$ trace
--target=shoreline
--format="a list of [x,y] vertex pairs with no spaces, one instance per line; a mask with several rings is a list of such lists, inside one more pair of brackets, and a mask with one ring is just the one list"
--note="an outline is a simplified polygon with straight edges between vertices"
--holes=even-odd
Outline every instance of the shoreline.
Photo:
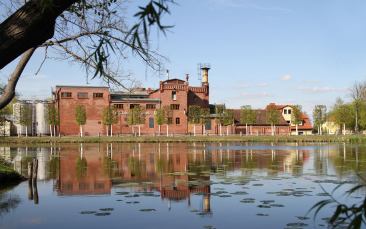
[[333,142],[346,143],[366,143],[366,135],[328,135],[288,136],[240,136],[236,135],[222,136],[190,136],[137,136],[115,136],[111,137],[103,136],[100,137],[96,136],[90,136],[82,137],[74,136],[52,137],[45,136],[43,137],[0,137],[0,144],[7,144],[54,143],[144,143],[187,142],[266,142],[311,143],[329,143]]
[[4,164],[0,163],[0,190],[9,186],[16,185],[25,180],[27,179],[21,175],[17,172],[15,171],[11,168]]

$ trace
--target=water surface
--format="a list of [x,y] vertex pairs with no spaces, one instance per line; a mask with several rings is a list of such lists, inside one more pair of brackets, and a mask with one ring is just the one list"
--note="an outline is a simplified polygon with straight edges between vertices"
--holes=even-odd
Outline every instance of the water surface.
[[326,144],[306,145],[288,144],[200,143],[124,144],[60,144],[37,147],[28,146],[16,147],[0,146],[0,156],[13,164],[15,169],[23,174],[27,174],[27,165],[33,158],[37,158],[39,163],[37,183],[24,182],[15,187],[0,191],[0,228],[186,228],[327,228],[326,219],[332,214],[332,209],[327,208],[314,220],[307,212],[316,202],[328,198],[327,193],[342,182],[347,182],[334,195],[347,203],[358,202],[363,199],[363,193],[355,193],[347,199],[340,195],[348,188],[360,182],[355,173],[365,171],[366,163],[366,145]]

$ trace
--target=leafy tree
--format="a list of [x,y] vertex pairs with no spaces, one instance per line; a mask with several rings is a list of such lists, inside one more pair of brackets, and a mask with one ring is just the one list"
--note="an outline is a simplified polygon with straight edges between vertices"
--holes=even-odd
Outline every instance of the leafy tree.
[[25,126],[26,132],[26,136],[28,136],[28,125],[29,127],[32,123],[32,109],[30,104],[21,104],[20,106],[19,123],[21,126]]
[[355,113],[353,108],[354,108],[352,104],[344,104],[344,102],[340,99],[338,98],[335,105],[334,106],[332,113],[331,113],[333,117],[336,124],[340,125],[341,130],[343,125],[343,132],[345,135],[345,129],[348,128],[352,129],[354,126],[355,119],[354,118],[354,113]]
[[252,109],[250,105],[245,105],[247,106],[242,106],[240,112],[240,123],[246,125],[246,134],[248,134],[248,125],[255,124],[256,122],[256,114],[254,110]]
[[108,106],[103,109],[102,120],[103,124],[107,126],[107,137],[109,134],[110,131],[110,135],[113,136],[113,130],[112,126],[118,122],[118,113],[116,109],[112,107]]
[[159,137],[161,133],[161,125],[163,125],[164,124],[166,119],[165,114],[165,110],[161,108],[160,108],[156,110],[155,113],[155,118],[158,125],[159,131]]
[[318,133],[321,134],[322,134],[322,126],[326,121],[326,115],[327,109],[325,105],[316,105],[314,108],[313,112],[313,116],[314,128],[317,128]]
[[[234,121],[233,112],[232,110],[228,110],[224,104],[218,104],[220,105],[215,105],[215,114],[219,123],[219,129],[220,135],[222,134],[221,131],[221,126],[225,126],[233,124]],[[227,130],[227,135],[228,133],[228,128]]]
[[51,137],[54,136],[56,136],[56,126],[58,126],[60,122],[59,118],[59,114],[54,104],[49,104],[48,107],[45,119],[48,121],[50,129],[50,133]]
[[299,105],[294,105],[293,107],[292,105],[291,119],[291,123],[296,126],[296,135],[298,135],[298,125],[301,124],[302,120],[302,115],[301,106]]
[[[36,49],[44,49],[45,58],[69,59],[81,64],[92,77],[99,76],[107,81],[122,86],[124,85],[116,78],[118,74],[118,62],[123,60],[120,56],[126,56],[126,50],[130,49],[139,57],[151,67],[158,66],[159,59],[153,50],[149,50],[149,40],[148,36],[151,28],[156,26],[158,30],[165,32],[170,27],[162,25],[162,16],[170,12],[168,7],[174,0],[147,0],[146,6],[140,6],[134,16],[134,20],[127,20],[125,15],[126,1],[118,0],[38,0],[18,1],[6,0],[0,2],[2,10],[10,12],[10,16],[6,16],[0,25],[0,70],[18,57],[22,55],[0,98],[0,108],[5,107],[14,96],[17,83],[26,65]],[[53,52],[46,52],[51,48]],[[128,21],[133,22],[129,26]]]
[[266,111],[266,116],[267,122],[271,124],[272,134],[273,135],[275,134],[275,130],[274,132],[275,126],[279,123],[280,117],[280,116],[279,112],[277,108],[274,104],[271,104],[267,106]]
[[351,94],[352,100],[353,98],[352,104],[354,108],[354,112],[355,124],[354,129],[356,133],[359,131],[359,118],[362,107],[365,106],[366,94],[366,82],[355,82],[352,88],[351,89]]
[[[0,109],[0,125],[3,126],[3,131],[2,135],[5,136],[6,134],[6,117],[12,114],[13,112],[13,105],[16,101],[16,98],[14,98],[11,103],[10,103],[5,107],[2,109]],[[0,88],[1,90],[1,86]]]
[[196,124],[200,124],[201,123],[201,119],[202,111],[200,106],[196,105],[192,105],[188,107],[188,121],[192,124],[193,124],[194,131],[194,136],[196,136]]
[[169,125],[172,124],[173,120],[173,110],[171,110],[170,106],[164,106],[163,108],[165,115],[165,122],[167,126],[166,133],[168,137],[169,135]]
[[80,128],[80,136],[83,137],[83,130],[82,126],[86,124],[86,110],[85,106],[81,105],[78,105],[75,109],[75,119]]
[[141,106],[135,106],[134,108],[129,110],[128,117],[128,125],[133,126],[138,125],[139,129],[139,137],[141,134],[140,129],[140,125],[145,123],[146,118],[145,111]]
[[[206,124],[210,122],[211,122],[210,115],[210,109],[208,108],[201,108],[201,116],[200,123],[205,127]],[[206,131],[204,128],[204,133],[205,135],[205,131]]]

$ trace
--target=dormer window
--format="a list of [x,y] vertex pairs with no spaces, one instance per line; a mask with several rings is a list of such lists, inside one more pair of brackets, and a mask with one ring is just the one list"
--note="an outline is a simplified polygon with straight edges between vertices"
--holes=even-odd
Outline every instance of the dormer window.
[[177,98],[177,93],[174,89],[174,91],[172,91],[172,99],[174,102]]

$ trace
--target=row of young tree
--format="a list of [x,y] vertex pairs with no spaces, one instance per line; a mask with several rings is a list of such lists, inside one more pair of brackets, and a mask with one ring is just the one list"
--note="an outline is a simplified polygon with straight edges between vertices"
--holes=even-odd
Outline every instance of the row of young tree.
[[[246,126],[246,132],[247,136],[248,134],[252,135],[251,126],[255,124],[264,124],[262,123],[257,123],[257,115],[256,111],[252,109],[250,105],[246,105],[241,107],[240,116],[240,123]],[[266,122],[271,125],[271,131],[272,135],[275,135],[276,126],[280,123],[281,118],[281,114],[277,106],[273,104],[271,104],[266,107]],[[302,107],[299,105],[295,105],[291,106],[292,110],[291,115],[291,125],[294,125],[296,128],[296,133],[298,136],[298,126],[301,124],[302,120]]]

